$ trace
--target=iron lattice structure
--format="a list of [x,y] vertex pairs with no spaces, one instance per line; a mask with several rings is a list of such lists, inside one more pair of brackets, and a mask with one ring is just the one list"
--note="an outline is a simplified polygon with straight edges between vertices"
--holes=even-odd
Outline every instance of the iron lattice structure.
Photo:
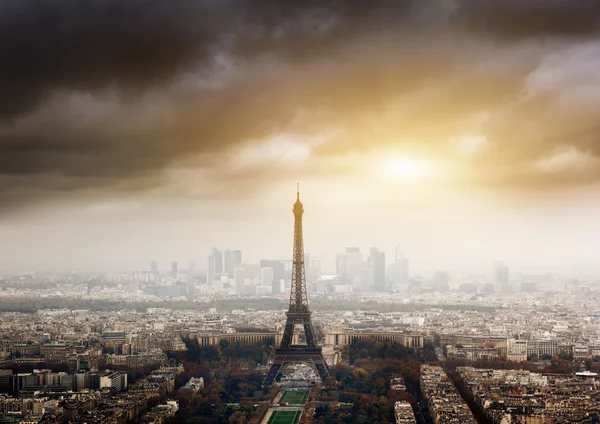
[[[303,205],[300,201],[298,190],[297,199],[293,207],[295,223],[294,228],[293,264],[289,307],[284,332],[280,346],[276,348],[272,364],[264,380],[263,385],[272,385],[280,371],[285,365],[297,363],[308,364],[314,367],[323,382],[330,375],[328,367],[323,357],[321,349],[318,345],[311,319],[311,313],[309,309],[305,275],[304,252],[302,217],[304,212]],[[306,345],[292,345],[294,330],[296,325],[302,325],[305,331]]]

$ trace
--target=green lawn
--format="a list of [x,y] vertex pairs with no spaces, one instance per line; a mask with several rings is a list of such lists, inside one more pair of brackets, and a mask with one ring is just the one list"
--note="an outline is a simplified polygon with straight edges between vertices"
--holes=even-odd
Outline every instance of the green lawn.
[[296,424],[300,417],[302,411],[274,411],[269,420],[267,424]]
[[296,405],[296,404],[300,405],[305,403],[307,396],[307,392],[305,391],[288,391],[286,392],[285,392],[281,399],[281,402],[285,402],[292,405]]

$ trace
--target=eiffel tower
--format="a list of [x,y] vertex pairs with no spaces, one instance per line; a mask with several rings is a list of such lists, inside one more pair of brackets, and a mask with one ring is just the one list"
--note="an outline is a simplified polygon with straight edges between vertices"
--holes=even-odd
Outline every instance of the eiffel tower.
[[[280,346],[276,348],[272,364],[263,382],[264,387],[273,384],[281,369],[288,364],[308,364],[314,367],[323,382],[330,375],[328,367],[323,357],[321,347],[318,346],[311,319],[311,313],[308,306],[308,302],[305,275],[302,218],[304,210],[299,197],[299,186],[298,184],[297,199],[293,207],[295,221],[294,230],[293,265],[289,308],[285,328]],[[292,345],[294,329],[297,324],[304,326],[306,345]]]

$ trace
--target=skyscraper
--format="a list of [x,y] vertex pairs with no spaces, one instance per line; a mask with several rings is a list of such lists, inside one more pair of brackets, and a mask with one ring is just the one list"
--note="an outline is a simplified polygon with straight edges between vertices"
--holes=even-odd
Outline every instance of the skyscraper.
[[386,291],[387,287],[386,276],[385,253],[380,251],[375,247],[371,247],[369,259],[369,263],[373,270],[373,289],[378,292],[382,292]]
[[260,267],[263,268],[268,267],[273,269],[273,276],[275,280],[285,279],[286,273],[286,264],[284,261],[274,260],[270,260],[262,259],[260,262]]
[[434,278],[433,285],[433,289],[437,291],[444,292],[449,290],[449,287],[450,277],[448,273],[444,271],[437,271]]
[[153,260],[151,263],[151,273],[155,275],[158,274],[158,268],[157,261]]
[[176,278],[177,278],[178,272],[178,263],[177,261],[173,261],[171,264],[171,277]]
[[226,250],[224,256],[224,272],[231,276],[233,276],[235,268],[241,267],[242,259],[242,255],[240,250]]
[[395,261],[390,266],[390,278],[392,286],[392,290],[399,290],[401,285],[408,284],[409,280],[409,276],[408,272],[409,268],[408,259],[402,254],[399,243],[395,251]]
[[213,247],[212,250],[211,256],[213,257],[214,265],[214,273],[217,274],[222,274],[223,272],[223,256],[222,252],[217,249]]
[[306,277],[308,281],[312,283],[316,282],[320,279],[322,275],[321,266],[321,259],[316,257],[310,257],[310,265],[306,272]]
[[261,284],[264,286],[272,286],[274,279],[274,277],[273,268],[267,267],[263,267],[265,268],[261,268]]
[[215,281],[214,256],[210,255],[207,258],[207,283],[211,283]]
[[363,257],[358,247],[347,247],[343,253],[336,254],[336,268],[340,281],[340,282],[348,284],[357,285],[359,278],[364,267]]
[[[213,247],[211,251],[211,255],[207,256],[207,282],[212,283],[215,279],[216,275],[223,273],[223,257],[222,252],[217,249]],[[233,276],[233,270],[231,274]]]
[[234,276],[235,292],[236,296],[242,296],[246,294],[245,291],[245,270],[241,268],[239,269],[235,269],[234,272]]
[[494,283],[499,285],[502,287],[502,291],[511,291],[510,280],[510,270],[508,266],[504,262],[500,261],[496,261],[493,265],[493,279]]
[[240,266],[242,263],[242,254],[241,250],[234,250],[233,253],[234,268]]

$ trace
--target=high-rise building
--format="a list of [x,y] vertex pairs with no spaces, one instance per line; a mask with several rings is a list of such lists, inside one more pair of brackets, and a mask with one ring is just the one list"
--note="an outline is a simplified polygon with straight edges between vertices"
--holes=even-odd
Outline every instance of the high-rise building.
[[286,262],[278,260],[270,260],[262,259],[260,262],[260,268],[264,268],[268,267],[273,268],[273,276],[275,280],[285,279],[286,275]]
[[211,283],[215,281],[215,280],[214,258],[212,255],[211,255],[207,257],[207,283]]
[[152,274],[156,275],[158,272],[158,266],[157,261],[153,260],[151,263],[151,270]]
[[214,265],[214,273],[217,274],[222,274],[223,272],[223,256],[222,252],[217,249],[213,247],[212,249],[211,256],[213,257]]
[[409,280],[409,265],[408,260],[402,253],[400,249],[400,245],[397,245],[395,252],[395,261],[390,266],[390,278],[392,286],[393,291],[399,290],[400,286],[403,285],[408,284]]
[[495,261],[493,268],[493,276],[495,284],[509,284],[509,267],[505,263],[500,261]]
[[358,247],[347,247],[343,253],[336,254],[336,270],[341,283],[350,284],[357,286],[359,278],[364,267],[363,257]]
[[231,276],[233,276],[235,269],[240,267],[242,260],[242,255],[240,250],[226,250],[224,256],[224,272]]
[[285,286],[283,280],[278,280],[274,279],[272,283],[272,293],[275,294],[280,294],[284,293],[285,289]]
[[272,286],[274,279],[274,277],[273,268],[267,267],[263,267],[265,268],[261,268],[261,284],[264,286]]
[[[217,249],[213,247],[211,251],[211,255],[207,256],[207,282],[210,283],[214,282],[219,275],[223,273],[223,257],[222,252]],[[233,277],[233,270],[231,274]]]
[[173,278],[177,278],[178,272],[178,263],[177,261],[173,261],[171,264],[171,275]]
[[385,259],[385,253],[380,251],[375,247],[371,247],[370,251],[369,262],[370,266],[373,271],[373,290],[379,292],[383,292],[387,290],[386,272]]
[[449,290],[449,287],[450,277],[448,273],[444,271],[437,271],[435,274],[433,284],[433,289],[436,291],[444,292]]
[[235,294],[238,296],[242,296],[246,295],[245,286],[245,270],[241,268],[234,270],[234,276]]
[[501,261],[496,261],[493,265],[493,280],[495,284],[501,286],[503,292],[511,292],[510,279],[510,270],[508,265]]
[[321,259],[316,257],[310,257],[310,265],[306,271],[306,275],[307,281],[312,282],[310,283],[315,283],[321,279],[322,273],[322,266]]

